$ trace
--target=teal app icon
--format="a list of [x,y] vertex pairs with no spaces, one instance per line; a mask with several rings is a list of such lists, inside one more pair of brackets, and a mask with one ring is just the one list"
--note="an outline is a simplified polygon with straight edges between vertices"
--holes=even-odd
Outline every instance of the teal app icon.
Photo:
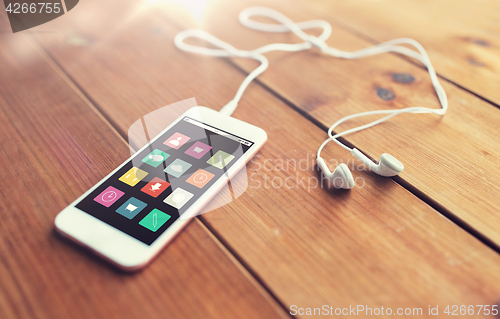
[[143,159],[141,161],[152,166],[156,168],[170,156],[169,154],[157,149],[155,149]]
[[133,197],[132,197],[128,200],[121,206],[116,210],[116,212],[123,216],[127,217],[128,219],[132,219],[144,209],[147,205],[147,204]]
[[140,225],[154,232],[155,232],[168,221],[171,217],[171,216],[155,208],[146,216],[139,222]]

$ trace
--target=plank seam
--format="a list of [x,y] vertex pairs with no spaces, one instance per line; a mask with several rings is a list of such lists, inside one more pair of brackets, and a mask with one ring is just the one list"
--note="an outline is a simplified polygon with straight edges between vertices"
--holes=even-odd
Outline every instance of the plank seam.
[[245,262],[243,258],[239,255],[217,230],[214,229],[206,219],[201,216],[196,216],[201,222],[220,243],[232,256],[253,278],[274,300],[285,312],[290,318],[296,318],[296,316],[292,315],[289,311],[284,302],[280,300],[277,296],[259,275],[253,270],[251,266]]
[[96,102],[78,85],[74,78],[69,75],[63,68],[50,54],[36,39],[33,35],[31,37],[33,41],[29,41],[33,47],[52,68],[78,96],[82,99],[84,103],[88,105],[95,114],[126,144],[129,145],[124,137],[124,134],[121,133],[114,122],[104,113]]
[[252,269],[236,251],[229,243],[224,240],[223,236],[220,235],[218,231],[211,227],[210,223],[200,214],[197,218],[203,226],[212,237],[216,239],[215,242],[219,244],[220,248],[229,258],[234,260],[234,263],[237,267],[241,267],[240,271],[244,274],[248,274],[252,279],[252,283],[256,284],[257,289],[263,289],[281,309],[285,311],[285,314],[291,318],[295,318],[295,316],[291,315],[289,311],[284,304],[273,292],[265,283],[265,281],[256,273]]

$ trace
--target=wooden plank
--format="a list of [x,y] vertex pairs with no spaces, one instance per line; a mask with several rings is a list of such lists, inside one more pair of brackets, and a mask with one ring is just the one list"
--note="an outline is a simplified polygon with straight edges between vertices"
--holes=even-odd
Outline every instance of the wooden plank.
[[24,35],[4,35],[0,41],[0,141],[1,145],[0,158],[2,190],[0,194],[2,216],[0,227],[0,318],[212,318],[231,317],[260,318],[287,317],[285,313],[197,219],[192,222],[155,262],[145,271],[132,275],[122,273],[56,236],[53,230],[53,221],[57,213],[127,158],[130,154],[127,145],[71,87],[50,63],[42,57]]
[[466,1],[455,1],[451,0],[422,2],[390,0],[378,1],[345,1],[316,0],[312,1],[301,1],[308,6],[314,6],[318,11],[329,15],[334,21],[348,29],[380,42],[399,37],[408,37],[416,39],[426,48],[438,73],[444,77],[493,102],[500,106],[500,93],[498,89],[500,64],[500,42],[499,38],[500,28],[500,2],[492,0]]
[[[406,165],[405,171],[400,175],[404,183],[414,187],[438,206],[442,211],[483,235],[498,246],[500,245],[500,216],[498,212],[500,197],[494,195],[500,193],[500,171],[496,168],[500,154],[500,145],[492,138],[500,120],[500,113],[497,108],[445,81],[443,85],[449,97],[449,112],[442,118],[432,115],[402,115],[380,126],[347,137],[348,141],[376,160],[384,152],[392,154]],[[372,110],[415,106],[440,107],[426,72],[414,65],[392,55],[385,55],[352,61],[342,60],[323,55],[314,50],[309,52],[291,53],[274,52],[266,55],[270,62],[270,67],[259,79],[268,87],[326,127],[347,115]],[[248,49],[275,42],[298,42],[297,38],[289,34],[268,34],[246,29],[238,24],[237,15],[248,3],[231,3],[221,2],[206,15],[205,29],[239,48]],[[273,2],[272,7],[278,9],[295,21],[301,21],[319,18],[330,20],[329,17],[314,13],[299,4],[292,6],[289,1]],[[339,28],[334,26],[329,45],[348,50],[353,50],[368,46],[367,42]],[[409,74],[415,78],[414,83],[399,83],[393,79],[393,74]],[[396,98],[386,102],[376,94],[379,88],[390,90]],[[238,59],[234,62],[247,71],[253,70],[256,62]],[[340,125],[340,131],[367,123],[367,118]],[[328,145],[335,151],[333,159],[346,152],[336,145]],[[319,145],[311,145],[311,151],[315,151]]]
[[[266,129],[270,139],[257,157],[247,167],[250,184],[244,195],[224,207],[202,216],[202,220],[222,239],[286,306],[319,307],[326,304],[337,308],[360,304],[376,307],[422,307],[426,318],[428,305],[439,305],[441,310],[448,304],[491,304],[497,301],[500,290],[498,283],[500,255],[488,248],[390,179],[383,179],[355,170],[355,177],[365,179],[365,186],[349,192],[335,191],[315,186],[317,175],[313,165],[315,147],[323,141],[325,133],[259,85],[251,84],[234,116]],[[58,30],[68,30],[84,39],[92,39],[92,44],[85,47],[70,47],[64,43],[65,34],[36,36],[45,48],[123,132],[139,117],[174,101],[195,96],[200,104],[218,109],[231,98],[244,76],[224,60],[190,55],[178,51],[172,44],[173,37],[179,30],[154,14],[161,8],[182,21],[183,13],[161,2],[158,7],[144,8],[124,24],[118,23],[124,18],[114,15],[117,28],[111,36],[103,29],[98,19],[92,26],[66,22],[52,26]],[[234,20],[235,15],[228,15],[234,8],[229,2],[219,2],[208,12],[217,12],[223,3],[231,10],[222,12],[218,19]],[[349,158],[329,147],[324,156],[348,162]],[[96,0],[80,4],[91,11],[100,5]],[[230,29],[239,30],[236,25],[229,24]]]

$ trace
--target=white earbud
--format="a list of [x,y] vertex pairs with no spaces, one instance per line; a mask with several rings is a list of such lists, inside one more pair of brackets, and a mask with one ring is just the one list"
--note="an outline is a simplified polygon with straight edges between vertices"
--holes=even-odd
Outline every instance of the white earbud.
[[392,156],[386,153],[382,154],[378,164],[376,164],[365,155],[355,148],[352,148],[351,154],[366,165],[370,170],[382,176],[390,177],[395,176],[402,172],[404,168],[403,164],[398,160]]
[[342,163],[335,169],[333,174],[329,169],[325,162],[324,162],[323,158],[319,157],[316,160],[318,165],[327,179],[333,184],[335,188],[352,189],[355,183],[351,172],[346,164]]

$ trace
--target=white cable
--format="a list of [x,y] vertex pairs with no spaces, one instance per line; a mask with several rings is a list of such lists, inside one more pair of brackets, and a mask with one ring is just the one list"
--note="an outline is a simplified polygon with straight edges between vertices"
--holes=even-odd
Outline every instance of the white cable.
[[[262,54],[273,51],[286,51],[293,52],[307,50],[317,46],[323,53],[339,58],[348,59],[356,59],[388,52],[398,53],[420,61],[427,69],[432,83],[442,109],[434,109],[423,107],[411,107],[395,110],[381,110],[364,112],[344,117],[332,125],[327,132],[329,137],[320,147],[316,156],[320,157],[321,151],[327,143],[333,140],[346,149],[351,151],[352,149],[338,141],[339,137],[366,129],[381,123],[397,115],[405,113],[429,113],[444,115],[448,107],[447,95],[439,82],[437,75],[425,50],[417,41],[407,38],[401,38],[392,40],[370,47],[351,52],[344,51],[328,46],[325,41],[330,37],[332,30],[331,25],[325,20],[313,20],[296,23],[282,14],[272,9],[264,7],[251,7],[242,11],[239,16],[240,23],[249,28],[265,32],[292,32],[305,42],[296,44],[276,43],[263,46],[253,50],[240,50],[204,31],[191,29],[183,31],[176,35],[174,42],[179,49],[193,53],[219,57],[237,57],[254,59],[262,64],[249,74],[241,84],[234,98],[222,108],[220,112],[229,116],[234,112],[245,90],[254,79],[266,70],[269,64],[267,58]],[[333,128],[350,119],[371,115],[386,115],[386,116],[367,124],[347,130],[332,136]],[[187,44],[183,41],[188,38],[198,38],[206,41],[220,49],[215,49]],[[254,21],[249,18],[259,16],[270,18],[280,23],[272,24]],[[312,28],[319,28],[323,29],[322,33],[317,37],[308,34],[303,31]],[[417,51],[411,50],[401,44],[412,45]]]

